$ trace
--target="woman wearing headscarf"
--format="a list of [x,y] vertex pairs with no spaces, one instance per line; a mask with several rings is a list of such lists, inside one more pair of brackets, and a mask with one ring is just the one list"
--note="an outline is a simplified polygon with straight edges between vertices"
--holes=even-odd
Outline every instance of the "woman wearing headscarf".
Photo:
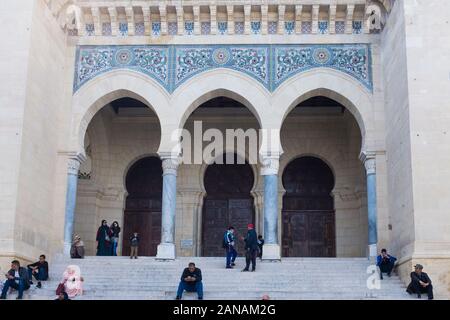
[[97,244],[97,256],[110,256],[111,254],[111,239],[110,241],[111,234],[110,229],[107,224],[107,220],[102,220],[102,224],[101,225],[98,229],[96,238]]
[[112,254],[113,256],[117,256],[117,250],[119,238],[119,236],[121,229],[117,221],[114,221],[110,229],[112,244]]
[[64,284],[64,292],[67,293],[67,294],[69,298],[73,298],[77,296],[78,295],[82,295],[83,293],[83,288],[82,284],[84,280],[81,276],[81,272],[79,267],[74,265],[69,265],[66,269],[63,274],[63,278],[61,283]]
[[70,253],[72,259],[83,259],[85,254],[84,247],[84,243],[79,235],[75,235],[72,244]]

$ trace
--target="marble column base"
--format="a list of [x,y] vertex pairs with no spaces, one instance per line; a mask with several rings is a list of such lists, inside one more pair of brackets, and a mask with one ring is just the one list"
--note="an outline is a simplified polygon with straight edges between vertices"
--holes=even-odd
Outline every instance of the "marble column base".
[[281,259],[280,250],[280,246],[277,244],[265,244],[263,247],[263,253],[262,260],[275,260],[280,261]]
[[175,245],[172,243],[162,243],[158,245],[157,250],[157,254],[156,259],[159,260],[175,260]]
[[64,245],[63,253],[64,257],[70,257],[71,243],[69,243],[65,242]]
[[368,245],[368,249],[369,257],[370,258],[376,257],[378,254],[377,248],[377,244],[370,244],[372,245]]

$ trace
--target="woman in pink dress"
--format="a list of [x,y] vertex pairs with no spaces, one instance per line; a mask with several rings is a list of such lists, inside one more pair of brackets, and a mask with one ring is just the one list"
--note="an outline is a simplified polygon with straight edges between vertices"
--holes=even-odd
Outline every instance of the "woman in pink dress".
[[81,272],[79,267],[74,265],[69,265],[66,269],[63,274],[63,279],[61,283],[63,283],[65,288],[65,291],[69,297],[69,298],[73,298],[78,295],[82,295],[83,293],[82,283],[84,280],[81,276]]

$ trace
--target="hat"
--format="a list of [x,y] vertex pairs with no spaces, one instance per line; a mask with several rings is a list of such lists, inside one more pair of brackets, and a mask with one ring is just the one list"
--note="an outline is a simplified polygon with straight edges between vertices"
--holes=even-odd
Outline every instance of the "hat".
[[248,228],[252,228],[253,230],[254,226],[253,224],[248,224],[247,228],[248,226]]
[[421,264],[417,264],[413,267],[416,269],[423,269],[423,266]]

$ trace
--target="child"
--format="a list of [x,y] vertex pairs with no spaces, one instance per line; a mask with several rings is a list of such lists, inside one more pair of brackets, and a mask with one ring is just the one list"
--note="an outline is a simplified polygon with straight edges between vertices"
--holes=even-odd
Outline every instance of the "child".
[[257,240],[259,249],[258,255],[261,260],[262,260],[263,250],[264,240],[262,236],[263,235],[259,235]]
[[138,233],[136,232],[135,231],[133,235],[130,239],[131,246],[130,255],[130,259],[134,258],[137,259],[138,252],[139,240]]

